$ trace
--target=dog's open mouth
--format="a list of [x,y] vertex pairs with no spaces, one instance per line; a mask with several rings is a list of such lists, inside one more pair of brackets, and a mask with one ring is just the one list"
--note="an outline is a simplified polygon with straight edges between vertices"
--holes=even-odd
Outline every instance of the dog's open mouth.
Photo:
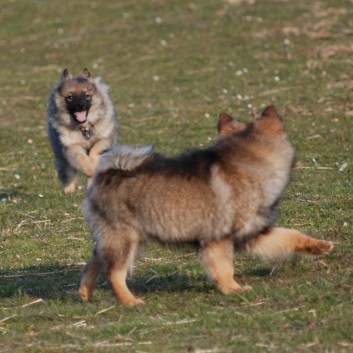
[[82,111],[80,112],[74,112],[75,117],[78,122],[81,123],[82,123],[86,122],[87,118],[87,117],[88,112],[86,111]]

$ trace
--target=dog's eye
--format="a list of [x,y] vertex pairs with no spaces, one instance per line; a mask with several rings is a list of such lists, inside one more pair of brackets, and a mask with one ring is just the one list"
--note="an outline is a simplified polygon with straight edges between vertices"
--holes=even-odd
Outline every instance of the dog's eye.
[[72,102],[73,98],[73,97],[74,96],[70,95],[66,97],[66,99],[68,102]]
[[87,95],[86,93],[85,98],[88,102],[91,98],[92,97],[88,94]]

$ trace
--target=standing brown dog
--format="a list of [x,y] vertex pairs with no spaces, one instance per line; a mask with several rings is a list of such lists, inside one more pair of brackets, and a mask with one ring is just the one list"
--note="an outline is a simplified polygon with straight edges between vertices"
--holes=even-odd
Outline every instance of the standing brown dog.
[[107,86],[103,84],[97,79],[91,79],[89,71],[84,68],[82,76],[72,76],[66,68],[62,74],[59,84],[53,90],[49,98],[48,119],[49,135],[56,161],[58,176],[63,185],[65,194],[74,191],[78,171],[83,172],[88,178],[88,185],[99,162],[101,153],[107,150],[117,143],[118,125],[114,108],[108,93]]
[[241,286],[234,280],[233,249],[244,249],[251,254],[271,258],[299,252],[314,255],[326,254],[332,249],[332,243],[314,239],[297,231],[274,227],[278,202],[288,182],[295,152],[288,140],[281,120],[273,107],[268,107],[254,123],[242,124],[225,114],[221,114],[218,126],[219,134],[218,142],[206,149],[199,150],[173,158],[166,158],[154,152],[150,146],[134,149],[124,146],[117,146],[103,156],[96,177],[85,202],[85,215],[96,242],[93,256],[86,266],[81,283],[80,293],[83,300],[90,300],[102,265],[119,302],[131,306],[143,305],[143,301],[133,296],[126,284],[127,273],[131,269],[139,243],[149,238],[157,238],[163,242],[175,243],[190,242],[199,244],[201,257],[210,275],[214,280],[222,293],[229,294],[250,290],[249,286]]

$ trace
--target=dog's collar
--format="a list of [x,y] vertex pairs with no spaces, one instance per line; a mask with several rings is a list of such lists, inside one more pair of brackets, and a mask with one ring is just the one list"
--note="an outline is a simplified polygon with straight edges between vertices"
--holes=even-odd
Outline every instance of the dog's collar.
[[86,124],[88,125],[81,125],[80,128],[81,131],[86,140],[88,140],[92,135],[92,131],[91,129],[92,125],[90,124]]

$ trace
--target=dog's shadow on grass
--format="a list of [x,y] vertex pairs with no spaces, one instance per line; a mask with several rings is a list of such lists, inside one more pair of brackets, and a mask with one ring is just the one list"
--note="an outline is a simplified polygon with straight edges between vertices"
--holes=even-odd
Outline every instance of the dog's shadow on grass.
[[33,297],[39,297],[43,299],[51,299],[63,297],[73,288],[77,288],[79,281],[81,268],[78,266],[64,266],[56,264],[46,265],[31,266],[20,270],[2,269],[0,271],[0,298],[20,297],[26,295]]
[[[45,299],[52,299],[65,301],[75,299],[80,300],[78,292],[83,266],[74,265],[70,266],[64,266],[57,264],[43,265],[33,266],[20,270],[8,270],[4,269],[0,270],[0,298],[9,298],[27,296]],[[141,274],[137,274],[128,279],[128,286],[135,295],[142,296],[157,292],[174,293],[193,292],[195,293],[212,291],[216,288],[207,278],[206,274],[201,271],[195,271],[196,273],[187,274],[180,272],[176,266],[171,270],[170,266],[159,265],[154,275],[148,270]],[[109,291],[113,295],[110,287],[104,274],[100,274],[97,284],[97,290]],[[259,271],[248,271],[244,273],[244,277],[267,277],[269,274],[268,270],[263,269]]]
[[[7,298],[27,296],[45,299],[56,299],[66,301],[70,298],[76,297],[80,301],[78,292],[83,266],[65,266],[54,264],[50,265],[45,265],[33,266],[19,270],[12,270],[0,269],[0,298]],[[212,286],[207,279],[206,275],[190,275],[182,274],[177,271],[166,272],[166,269],[159,269],[164,275],[151,276],[151,272],[146,271],[146,274],[137,274],[128,279],[128,285],[132,292],[138,296],[143,296],[150,293],[161,292],[196,292],[210,290]],[[112,292],[110,287],[104,274],[100,274],[97,284],[97,290],[104,290]]]

